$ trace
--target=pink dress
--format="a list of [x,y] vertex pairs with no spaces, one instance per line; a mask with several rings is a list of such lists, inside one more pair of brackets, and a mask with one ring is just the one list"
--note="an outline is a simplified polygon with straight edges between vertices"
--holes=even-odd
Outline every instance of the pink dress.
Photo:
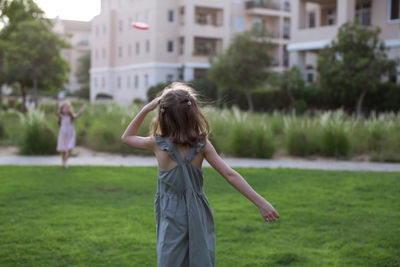
[[62,151],[66,151],[70,150],[75,147],[75,141],[76,135],[74,126],[73,121],[69,115],[66,115],[60,114],[61,120],[60,130],[59,132],[57,146],[57,151],[61,152]]

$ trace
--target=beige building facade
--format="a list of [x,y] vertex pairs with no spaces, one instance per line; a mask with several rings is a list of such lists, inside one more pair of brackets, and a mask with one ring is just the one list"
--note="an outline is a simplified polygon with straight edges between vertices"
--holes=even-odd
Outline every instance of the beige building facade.
[[[210,58],[224,51],[229,45],[233,35],[249,29],[256,23],[262,23],[272,35],[272,41],[276,44],[270,52],[274,58],[273,65],[274,70],[281,71],[287,67],[289,57],[287,52],[290,36],[290,0],[257,0],[253,1],[231,0],[101,0],[101,13],[92,20],[91,51],[91,100],[94,101],[99,94],[106,94],[112,96],[115,101],[122,103],[130,103],[135,99],[145,100],[148,88],[158,83],[179,80],[190,81],[204,76],[207,69],[210,65]],[[150,30],[141,30],[135,29],[131,26],[134,21],[147,22],[150,26]]]
[[389,49],[388,56],[391,58],[400,58],[400,0],[299,0],[292,2],[291,42],[288,46],[288,50],[290,55],[290,65],[298,65],[304,76],[305,80],[310,83],[314,82],[316,78],[315,70],[317,65],[318,51],[330,43],[337,33],[339,27],[347,21],[357,21],[361,24],[367,27],[371,27],[379,26],[381,30],[380,38],[384,40],[385,44]]
[[68,75],[69,81],[66,85],[66,89],[71,92],[74,92],[80,89],[81,86],[78,82],[75,73],[78,67],[78,59],[83,55],[90,52],[90,46],[91,26],[90,22],[82,21],[63,20],[58,18],[52,19],[53,25],[53,31],[65,40],[71,47],[67,49],[63,49],[61,53],[63,57],[69,64],[71,69]]

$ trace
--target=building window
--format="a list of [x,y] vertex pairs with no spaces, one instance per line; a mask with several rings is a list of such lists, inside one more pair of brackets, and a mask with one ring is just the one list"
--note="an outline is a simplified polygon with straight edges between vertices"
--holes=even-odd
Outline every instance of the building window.
[[389,20],[392,21],[399,21],[400,23],[400,0],[389,0]]
[[101,85],[103,89],[104,87],[105,89],[105,82],[106,84],[105,79],[105,77],[102,77]]
[[290,39],[290,22],[288,21],[284,21],[283,30],[283,38],[286,39]]
[[138,42],[136,42],[136,47],[135,45],[136,49],[135,47],[136,55],[138,55],[140,54],[140,43]]
[[290,0],[284,0],[284,10],[286,11],[290,11]]
[[99,31],[100,33],[99,27],[97,24],[95,30],[96,36],[99,36]]
[[149,85],[149,78],[148,74],[145,74],[144,77],[144,84],[147,89]]
[[104,60],[106,57],[106,51],[103,47],[102,52],[102,56]]
[[132,55],[132,46],[130,43],[128,46],[128,56],[131,57]]
[[329,8],[327,12],[327,25],[334,25],[335,23],[335,17],[336,17],[335,13],[335,9],[333,8]]
[[127,89],[130,89],[131,83],[131,78],[128,74],[127,79]]
[[123,22],[121,19],[119,22],[119,31],[122,32],[123,30]]
[[173,74],[167,74],[166,78],[166,82],[168,82],[168,83],[173,81]]
[[243,30],[243,17],[239,17],[241,16],[237,17],[236,18],[236,30],[241,31]]
[[121,78],[119,75],[117,78],[117,88],[120,89],[121,89]]
[[307,66],[306,71],[306,79],[307,83],[313,83],[314,81],[314,76],[315,72],[314,71],[314,67],[312,66]]
[[168,22],[173,23],[175,19],[174,16],[174,10],[168,10]]
[[149,53],[150,51],[150,40],[146,40],[146,52]]
[[97,88],[98,86],[98,81],[96,76],[94,79],[94,87]]
[[106,34],[106,25],[104,23],[103,28],[102,30],[104,35]]
[[122,56],[122,46],[119,46],[118,49],[118,57],[121,58]]
[[148,10],[146,10],[145,15],[145,22],[149,24],[150,22],[150,11]]
[[254,26],[265,26],[265,22],[264,19],[257,17],[255,18],[253,18],[252,22]]
[[357,20],[359,24],[367,26],[371,25],[371,3],[365,3],[363,4],[357,4],[356,7],[356,22]]
[[311,12],[309,12],[307,18],[308,16],[308,28],[315,28],[315,12],[313,11]]
[[140,20],[140,13],[136,13],[135,18],[136,22],[139,22]]
[[197,23],[203,25],[207,24],[207,14],[202,12],[198,12],[197,15]]
[[97,61],[98,57],[98,50],[95,50],[95,58]]
[[184,53],[184,49],[185,41],[184,37],[179,37],[179,42],[178,53],[179,55],[183,55]]
[[139,85],[139,76],[137,75],[135,75],[134,80],[134,85],[135,89],[138,89]]
[[167,43],[167,52],[169,53],[173,53],[174,51],[174,41],[170,40],[168,40]]

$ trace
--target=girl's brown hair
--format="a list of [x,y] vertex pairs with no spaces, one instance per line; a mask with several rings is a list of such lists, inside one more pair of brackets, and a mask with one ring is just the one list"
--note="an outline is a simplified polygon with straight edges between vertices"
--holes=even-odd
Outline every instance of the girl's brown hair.
[[159,102],[158,114],[154,121],[152,134],[164,137],[170,137],[172,142],[178,144],[194,146],[198,141],[203,140],[208,136],[210,131],[208,121],[198,106],[198,102],[195,91],[190,86],[176,81],[162,91]]
[[[68,105],[70,109],[70,112],[66,115],[69,115],[70,116],[72,121],[75,119],[75,115],[73,109],[73,107],[70,102],[66,101],[60,105],[58,112],[58,114],[62,114],[62,110],[65,105]],[[61,125],[61,116],[58,116],[58,123],[60,127]]]

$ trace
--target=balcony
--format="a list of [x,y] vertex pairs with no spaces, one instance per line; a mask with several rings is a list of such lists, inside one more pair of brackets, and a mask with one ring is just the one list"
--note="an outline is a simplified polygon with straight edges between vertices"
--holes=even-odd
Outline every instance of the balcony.
[[196,56],[213,56],[220,53],[222,50],[222,39],[212,38],[207,38],[195,37],[194,40],[194,48],[193,55]]
[[245,3],[246,11],[249,15],[260,16],[274,16],[279,17],[281,16],[290,17],[290,6],[286,5],[281,6],[280,2],[269,0],[254,0],[252,1],[248,1]]
[[266,9],[281,10],[281,8],[280,4],[275,2],[263,0],[254,0],[252,1],[248,1],[245,3],[246,9],[262,8]]
[[223,10],[221,9],[210,8],[202,7],[195,7],[195,24],[204,26],[208,26],[219,27],[223,26]]

